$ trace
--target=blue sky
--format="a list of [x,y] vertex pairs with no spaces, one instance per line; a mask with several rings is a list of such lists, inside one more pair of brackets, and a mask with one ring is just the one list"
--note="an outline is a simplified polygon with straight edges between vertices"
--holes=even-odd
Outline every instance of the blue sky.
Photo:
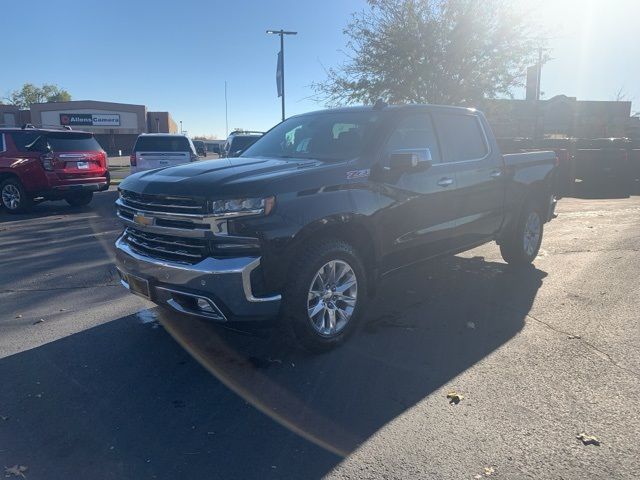
[[[2,36],[17,48],[6,49],[0,81],[0,95],[4,96],[24,83],[55,83],[67,89],[74,98],[144,104],[151,110],[168,110],[190,135],[225,135],[224,100],[224,81],[228,82],[229,104],[229,128],[267,129],[280,120],[280,101],[276,96],[275,71],[278,37],[265,34],[265,30],[281,28],[300,31],[298,35],[285,39],[287,115],[324,107],[312,99],[311,83],[325,78],[324,69],[344,61],[345,38],[342,32],[352,13],[366,6],[363,0],[267,0],[221,1],[185,0],[179,2],[119,0],[53,2],[8,0],[2,4]],[[640,16],[640,0],[541,0],[528,2],[555,36],[551,44],[554,58],[543,70],[542,89],[548,97],[562,93],[582,99],[610,100],[621,87],[634,102],[634,109],[640,109],[640,40],[637,20]],[[517,90],[514,97],[522,98],[525,92]]]

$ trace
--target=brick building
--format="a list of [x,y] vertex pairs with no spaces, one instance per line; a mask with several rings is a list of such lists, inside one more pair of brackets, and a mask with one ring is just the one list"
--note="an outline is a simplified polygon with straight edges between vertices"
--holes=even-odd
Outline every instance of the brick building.
[[19,126],[25,123],[46,127],[69,126],[73,129],[88,131],[94,133],[96,138],[103,148],[111,155],[123,154],[128,155],[131,151],[138,135],[142,133],[177,133],[178,129],[169,112],[148,112],[146,106],[138,105],[88,100],[81,101],[55,102],[32,104],[29,110],[21,110],[14,106],[8,105],[0,105],[1,123],[5,126]]
[[482,108],[497,137],[502,138],[520,137],[535,138],[543,135],[548,136],[584,138],[626,137],[630,120],[631,102],[605,101],[580,101],[573,97],[560,95],[547,100],[522,100],[500,99],[486,100]]

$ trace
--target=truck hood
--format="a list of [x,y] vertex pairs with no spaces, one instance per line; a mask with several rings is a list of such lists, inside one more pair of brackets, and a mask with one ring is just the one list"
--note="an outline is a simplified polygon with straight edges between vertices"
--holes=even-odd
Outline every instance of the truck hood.
[[[128,177],[120,184],[120,188],[143,194],[153,194],[203,197],[208,199],[233,195],[256,195],[280,193],[285,186],[284,178],[288,180],[303,173],[307,173],[314,177],[312,171],[324,177],[321,172],[333,171],[337,168],[344,168],[344,163],[326,163],[314,160],[302,159],[286,159],[237,157],[196,162],[177,166],[137,173]],[[291,191],[295,190],[295,186],[290,184],[287,189]]]

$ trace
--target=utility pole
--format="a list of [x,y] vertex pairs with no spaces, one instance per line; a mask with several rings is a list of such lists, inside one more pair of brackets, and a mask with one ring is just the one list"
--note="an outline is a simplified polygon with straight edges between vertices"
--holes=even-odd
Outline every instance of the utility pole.
[[225,138],[229,137],[228,136],[228,110],[227,89],[227,81],[225,80],[224,88],[225,96]]
[[[285,86],[284,63],[284,35],[297,35],[298,32],[290,31],[285,31],[282,29],[278,30],[267,30],[266,33],[271,34],[280,35],[280,54],[278,66],[279,80],[280,89],[279,93],[281,97],[282,121],[286,120],[285,119]],[[278,73],[277,76],[278,79]]]
[[539,47],[538,52],[538,59],[536,77],[537,84],[536,85],[536,103],[535,114],[536,112],[534,135],[535,139],[537,140],[541,139],[544,135],[544,128],[543,121],[541,117],[540,103],[541,99],[541,80],[542,58],[542,47]]
[[182,120],[179,121],[180,125],[180,134],[183,134],[183,129],[182,122],[183,124]]

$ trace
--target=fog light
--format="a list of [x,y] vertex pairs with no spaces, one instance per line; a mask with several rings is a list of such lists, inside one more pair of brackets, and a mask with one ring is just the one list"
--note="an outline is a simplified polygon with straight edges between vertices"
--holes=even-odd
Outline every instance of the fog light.
[[213,312],[213,310],[210,303],[206,300],[202,298],[198,298],[197,301],[197,305],[200,310],[208,312]]

